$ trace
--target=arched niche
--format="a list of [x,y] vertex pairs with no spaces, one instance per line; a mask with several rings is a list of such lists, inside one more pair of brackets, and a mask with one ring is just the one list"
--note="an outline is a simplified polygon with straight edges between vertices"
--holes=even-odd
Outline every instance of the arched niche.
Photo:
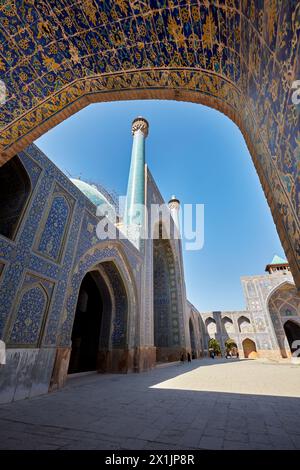
[[242,343],[242,344],[244,355],[245,358],[254,359],[258,356],[257,355],[256,342],[249,338],[245,338]]
[[14,239],[31,191],[31,184],[29,176],[25,168],[20,160],[17,156],[15,156],[0,167],[0,234],[10,239]]
[[205,324],[207,333],[210,338],[215,338],[217,331],[217,327],[215,319],[214,319],[211,317],[210,317],[205,320]]
[[229,335],[235,332],[234,323],[233,325],[233,320],[227,316],[226,316],[221,319],[222,326],[223,332],[229,337],[231,336]]
[[253,328],[251,322],[249,318],[245,316],[241,316],[238,318],[238,322],[239,332],[243,334],[251,333],[253,332]]
[[179,359],[180,353],[180,340],[181,330],[179,310],[179,294],[177,278],[177,269],[174,255],[170,240],[163,237],[164,231],[162,224],[159,224],[159,238],[153,240],[153,298],[154,320],[154,344],[156,348],[158,361],[166,361]]

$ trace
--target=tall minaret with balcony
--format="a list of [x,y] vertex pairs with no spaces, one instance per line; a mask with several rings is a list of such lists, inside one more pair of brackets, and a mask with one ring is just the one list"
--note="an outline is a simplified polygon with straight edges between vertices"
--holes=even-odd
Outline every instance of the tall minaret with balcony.
[[134,231],[140,234],[144,224],[145,185],[145,140],[148,134],[149,126],[147,120],[142,117],[138,117],[133,120],[132,127],[133,142],[132,146],[131,161],[128,184],[127,191],[125,211],[124,218],[124,222],[128,230],[127,232],[130,239],[130,233]]
[[175,196],[174,194],[169,201],[168,204],[174,223],[175,227],[174,238],[180,238],[180,222],[179,218],[180,202]]

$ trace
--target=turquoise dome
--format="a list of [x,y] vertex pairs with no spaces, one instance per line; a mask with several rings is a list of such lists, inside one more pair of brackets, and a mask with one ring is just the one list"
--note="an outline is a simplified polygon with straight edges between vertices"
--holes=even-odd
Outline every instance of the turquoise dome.
[[89,184],[79,179],[75,179],[71,178],[70,180],[92,203],[98,207],[99,206],[103,204],[106,204],[111,205],[111,204],[107,199],[99,190],[95,185]]

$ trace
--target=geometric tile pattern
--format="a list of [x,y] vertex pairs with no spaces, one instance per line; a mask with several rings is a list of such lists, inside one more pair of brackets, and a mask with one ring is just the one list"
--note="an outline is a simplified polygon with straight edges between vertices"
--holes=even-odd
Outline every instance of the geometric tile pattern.
[[47,220],[44,227],[38,248],[40,252],[45,254],[51,258],[55,260],[58,258],[59,252],[61,248],[61,244],[69,214],[69,206],[66,200],[63,196],[57,196],[53,199]]
[[289,346],[285,332],[284,325],[287,320],[291,320],[300,326],[300,296],[295,286],[289,283],[283,283],[271,294],[268,304],[268,308],[278,343],[283,357],[286,357],[286,351],[289,351]]
[[124,285],[119,272],[114,263],[104,262],[102,265],[109,279],[111,285],[113,289],[115,305],[115,314],[113,319],[112,330],[112,347],[115,348],[121,349],[126,347],[127,335],[128,309],[128,304],[126,292]]
[[300,316],[300,297],[296,289],[293,285],[289,284],[285,284],[276,290],[272,295],[270,299],[269,304],[270,313],[276,315],[276,313],[283,317],[288,316]]
[[[30,145],[19,157],[31,180],[31,194],[16,236],[16,243],[0,235],[0,262],[2,273],[0,280],[0,336],[11,346],[16,345],[69,346],[79,287],[84,274],[102,261],[118,259],[123,271],[122,281],[118,276],[121,291],[117,293],[117,272],[111,272],[115,293],[119,298],[115,306],[114,347],[129,341],[133,342],[136,318],[136,295],[134,291],[136,268],[142,257],[126,239],[122,243],[122,258],[118,249],[114,247],[107,247],[106,241],[101,245],[95,233],[97,221],[95,207],[47,157],[34,145]],[[127,297],[125,293],[125,283],[131,303],[129,324],[127,318],[128,314]],[[131,275],[125,266],[126,259],[133,270]],[[130,330],[130,337],[123,332]]]
[[20,292],[16,294],[15,311],[12,316],[10,328],[10,332],[8,335],[8,344],[11,346],[27,346],[38,347],[40,343],[40,338],[42,333],[46,315],[53,290],[53,282],[36,276],[28,272],[25,276]]
[[40,333],[40,329],[47,302],[47,297],[43,289],[39,285],[28,290],[23,294],[16,314],[16,318],[9,339],[10,344],[32,345],[36,344]]
[[178,303],[175,266],[174,257],[169,241],[165,239],[161,239],[153,241],[153,273],[154,317],[154,343],[156,347],[174,347],[180,345],[180,330],[178,308]]

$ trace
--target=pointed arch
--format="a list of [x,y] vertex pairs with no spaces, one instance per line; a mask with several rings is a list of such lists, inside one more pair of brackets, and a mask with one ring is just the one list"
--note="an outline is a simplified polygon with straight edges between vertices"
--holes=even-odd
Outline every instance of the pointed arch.
[[234,323],[233,325],[233,320],[227,316],[223,316],[225,317],[222,317],[221,322],[223,331],[228,337],[235,332]]
[[238,325],[240,333],[244,334],[247,333],[251,333],[253,332],[253,328],[250,319],[244,315],[243,315],[238,318]]
[[62,254],[63,244],[63,240],[66,234],[71,213],[71,208],[70,203],[65,194],[60,192],[55,192],[52,197],[51,202],[48,208],[41,232],[38,238],[38,241],[36,247],[37,251],[47,257],[55,261],[59,261]]
[[294,284],[288,281],[284,281],[275,287],[270,293],[266,301],[266,305],[269,313],[274,332],[282,357],[285,358],[291,354],[291,345],[289,339],[290,335],[288,335],[285,326],[288,320],[292,320],[296,325],[300,319],[300,296]]
[[10,239],[14,239],[19,226],[31,192],[31,183],[30,178],[24,166],[18,156],[15,156],[0,167],[0,198],[1,202],[0,207],[0,234]]
[[171,360],[175,351],[180,349],[181,340],[180,327],[179,298],[179,287],[177,284],[177,269],[174,252],[169,239],[165,235],[164,227],[161,222],[159,225],[159,238],[153,240],[153,281],[154,335],[154,343],[157,349],[157,360]]
[[256,345],[255,341],[249,338],[245,338],[242,342],[242,344],[244,355],[245,358],[254,359],[257,357],[257,352]]
[[[200,103],[216,109],[230,117],[240,127],[248,146],[269,204],[296,283],[300,287],[299,226],[299,208],[297,167],[299,116],[295,115],[295,106],[291,103],[287,106],[291,93],[289,74],[278,73],[280,67],[296,70],[298,65],[297,55],[299,2],[293,0],[287,8],[284,2],[275,2],[272,10],[267,2],[243,2],[197,2],[187,0],[184,4],[171,2],[148,2],[146,7],[137,1],[132,9],[127,2],[122,2],[122,7],[98,1],[82,2],[85,25],[74,24],[71,32],[67,21],[61,22],[61,9],[51,9],[51,23],[47,10],[39,8],[40,24],[50,24],[50,29],[60,24],[66,47],[59,48],[60,35],[53,41],[56,52],[50,55],[44,45],[40,28],[33,29],[20,18],[18,7],[2,11],[6,25],[0,30],[13,61],[2,60],[3,87],[9,86],[9,97],[5,91],[0,114],[0,162],[4,163],[16,153],[52,127],[91,103],[135,99],[168,99]],[[31,40],[24,43],[23,51],[14,41],[7,40],[20,27]],[[31,69],[24,67],[24,54],[40,65]],[[261,83],[272,82],[272,93],[267,93]],[[75,47],[71,37],[84,37]],[[22,74],[22,80],[12,80],[12,71],[16,76]],[[259,18],[266,28],[259,28]],[[103,53],[99,61],[99,47]],[[105,32],[102,26],[105,15]],[[286,154],[290,162],[286,166]]]
[[270,299],[273,295],[278,289],[285,288],[291,286],[291,287],[295,287],[295,284],[290,280],[284,280],[278,284],[271,289],[266,298],[265,303],[267,308],[269,308],[269,305]]
[[7,343],[11,346],[28,346],[39,347],[45,321],[45,315],[47,310],[49,299],[48,295],[44,287],[41,283],[37,282],[23,290],[16,308],[9,330]]
[[134,332],[137,327],[137,317],[136,312],[139,305],[137,289],[135,277],[125,252],[120,242],[109,240],[111,241],[100,242],[86,252],[78,261],[74,267],[73,272],[69,285],[70,294],[66,301],[65,310],[66,308],[66,315],[61,326],[63,333],[61,337],[61,344],[69,344],[70,332],[80,284],[85,274],[90,271],[104,266],[114,266],[114,269],[122,281],[129,304],[128,305],[128,326],[127,330],[128,334],[126,340],[129,345],[133,346],[134,340]]
[[294,320],[287,320],[284,324],[284,330],[286,335],[290,350],[292,354],[296,351],[300,351],[300,320],[298,323]]
[[117,371],[122,372],[127,370],[128,364],[120,363],[120,357],[128,347],[128,300],[123,282],[113,261],[105,261],[85,274],[80,286],[72,330],[72,345],[69,369],[71,373],[89,370],[97,370],[104,372],[115,368],[114,362],[119,358]]
[[205,319],[205,325],[207,333],[210,338],[215,338],[217,331],[217,326],[215,318],[209,317]]

